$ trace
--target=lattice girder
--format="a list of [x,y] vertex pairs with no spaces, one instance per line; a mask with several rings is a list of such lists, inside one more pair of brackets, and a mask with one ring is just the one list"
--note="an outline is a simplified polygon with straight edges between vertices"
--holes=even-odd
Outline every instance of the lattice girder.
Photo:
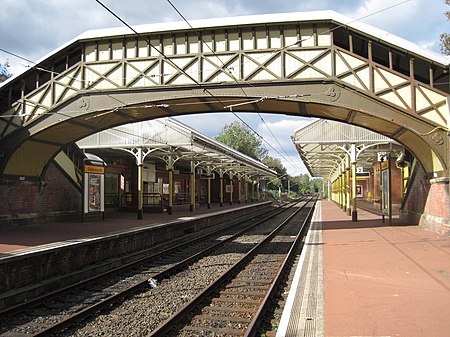
[[[449,167],[448,141],[449,109],[446,92],[439,90],[431,76],[427,84],[415,77],[413,60],[423,56],[411,53],[408,73],[397,67],[391,58],[383,64],[375,62],[372,56],[371,36],[367,34],[367,54],[356,51],[350,43],[348,48],[342,47],[348,42],[338,40],[342,30],[331,29],[336,22],[310,19],[285,21],[267,21],[204,27],[189,29],[173,29],[143,32],[137,37],[130,34],[91,37],[75,41],[67,50],[81,49],[80,60],[59,73],[51,72],[48,82],[36,81],[38,87],[25,91],[19,99],[10,102],[15,116],[21,117],[22,125],[18,127],[17,123],[1,123],[2,149],[6,157],[20,163],[20,152],[31,153],[17,148],[29,141],[49,142],[53,145],[61,146],[74,140],[74,136],[66,137],[64,132],[52,132],[46,129],[64,130],[56,124],[67,123],[77,130],[80,138],[102,129],[128,122],[180,114],[225,111],[224,105],[267,97],[264,102],[240,107],[241,111],[274,112],[334,119],[370,128],[402,142],[413,152],[416,146],[416,156],[428,172],[443,174]],[[4,173],[17,174],[5,160],[0,169]],[[36,170],[32,172],[23,167],[19,174],[41,175]],[[436,64],[423,57],[424,62],[429,62],[431,73]],[[42,72],[42,68],[36,67],[29,72]],[[59,57],[64,53],[64,49],[58,52]],[[386,45],[389,50],[396,46]],[[448,65],[437,65],[443,69]],[[377,37],[377,43],[384,43]]]

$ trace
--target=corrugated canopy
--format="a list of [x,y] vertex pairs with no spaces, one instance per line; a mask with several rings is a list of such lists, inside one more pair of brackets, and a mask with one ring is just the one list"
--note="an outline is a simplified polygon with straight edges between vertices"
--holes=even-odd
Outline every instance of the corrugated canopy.
[[98,149],[111,150],[124,150],[132,153],[139,148],[143,148],[148,157],[158,158],[166,161],[168,157],[172,156],[174,162],[179,161],[194,161],[196,166],[204,168],[210,166],[213,171],[231,172],[235,174],[246,174],[252,177],[265,176],[272,177],[276,176],[276,172],[270,169],[264,164],[233,149],[194,130],[188,126],[172,118],[164,118],[153,120],[123,125],[94,134],[77,142],[80,148],[86,150]]
[[372,168],[373,160],[377,152],[391,151],[395,149],[400,151],[402,148],[397,142],[387,137],[364,128],[330,120],[320,119],[305,127],[295,130],[291,138],[300,156],[311,175],[317,177],[322,177],[328,180],[335,173],[342,162],[348,156],[346,150],[351,144],[355,144],[360,152],[359,153],[357,165],[364,168]]

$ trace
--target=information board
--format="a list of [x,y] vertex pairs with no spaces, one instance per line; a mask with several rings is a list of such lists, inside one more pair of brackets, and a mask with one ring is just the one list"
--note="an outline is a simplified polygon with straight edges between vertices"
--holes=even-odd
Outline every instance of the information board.
[[93,165],[85,163],[84,167],[83,194],[83,214],[94,213],[103,213],[105,208],[104,191],[104,177],[105,169],[104,165]]

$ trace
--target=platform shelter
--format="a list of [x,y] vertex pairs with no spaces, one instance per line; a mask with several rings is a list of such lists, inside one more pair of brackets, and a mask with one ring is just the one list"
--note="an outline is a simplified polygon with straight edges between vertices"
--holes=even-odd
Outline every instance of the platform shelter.
[[[189,205],[191,212],[195,210],[197,203],[204,202],[210,208],[212,201],[217,202],[222,206],[225,200],[231,204],[245,202],[249,200],[259,200],[260,186],[268,179],[276,176],[276,172],[270,169],[264,164],[194,130],[190,127],[172,118],[164,118],[154,120],[127,124],[103,131],[78,141],[77,144],[83,151],[90,152],[107,159],[109,174],[109,194],[117,199],[117,204],[122,208],[137,205],[138,216],[142,217],[144,207],[155,210],[166,208],[170,215],[176,206]],[[130,166],[130,157],[136,164]]]
[[327,187],[327,198],[337,203],[348,215],[352,215],[352,220],[357,221],[357,200],[367,200],[377,205],[381,212],[391,219],[393,214],[393,207],[398,210],[409,193],[412,180],[411,177],[415,176],[418,165],[409,151],[399,143],[387,137],[364,128],[335,121],[320,119],[294,132],[292,139],[299,154],[310,174],[315,177],[322,177]]

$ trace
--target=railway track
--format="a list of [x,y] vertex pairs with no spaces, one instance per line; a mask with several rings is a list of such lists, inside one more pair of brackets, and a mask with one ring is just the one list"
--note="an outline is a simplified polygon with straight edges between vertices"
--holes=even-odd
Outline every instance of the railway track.
[[105,308],[113,306],[125,298],[144,290],[153,288],[162,280],[176,273],[200,258],[208,252],[240,235],[244,232],[266,220],[270,215],[265,215],[258,220],[244,226],[241,222],[239,226],[246,227],[237,234],[234,226],[215,234],[209,233],[203,237],[198,237],[194,240],[184,243],[165,251],[133,263],[127,266],[123,266],[100,277],[88,280],[83,284],[61,292],[57,295],[41,299],[32,305],[2,315],[1,322],[0,336],[44,336],[56,333],[91,315]]
[[261,321],[269,319],[266,315],[266,311],[270,305],[273,298],[294,257],[297,247],[303,238],[307,224],[311,217],[313,208],[311,202],[298,209],[299,213],[303,213],[301,226],[290,220],[298,214],[293,214],[269,234],[266,238],[253,248],[241,259],[225,272],[213,283],[175,314],[165,321],[148,336],[154,337],[159,336],[255,336],[260,330]]

